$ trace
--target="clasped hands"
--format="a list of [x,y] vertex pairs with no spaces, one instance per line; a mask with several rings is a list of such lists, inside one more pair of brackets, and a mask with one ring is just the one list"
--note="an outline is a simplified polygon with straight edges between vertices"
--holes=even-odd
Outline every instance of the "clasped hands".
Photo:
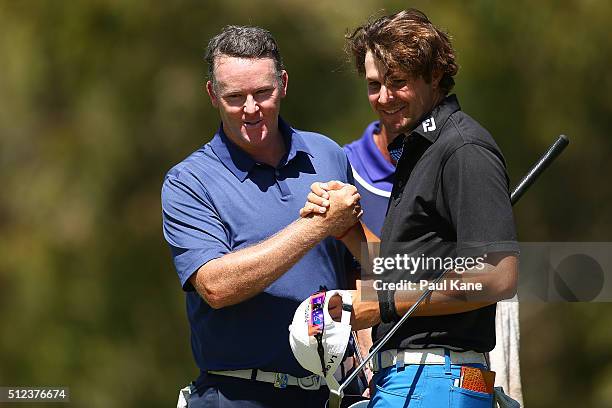
[[361,197],[353,185],[347,184],[335,180],[325,183],[316,182],[311,185],[311,192],[307,195],[307,200],[304,206],[300,211],[300,216],[305,217],[316,216],[321,217],[325,220],[324,224],[329,235],[340,238],[352,227],[358,222],[363,213],[363,211],[359,203]]

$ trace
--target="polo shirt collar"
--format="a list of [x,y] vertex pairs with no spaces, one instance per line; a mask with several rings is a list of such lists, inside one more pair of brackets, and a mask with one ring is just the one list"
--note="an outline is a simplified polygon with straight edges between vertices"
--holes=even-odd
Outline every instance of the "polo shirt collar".
[[[257,163],[251,156],[240,148],[230,140],[224,132],[222,122],[219,129],[211,141],[210,145],[213,151],[218,158],[239,181],[244,182],[248,174]],[[286,146],[289,146],[288,153],[280,160],[279,167],[283,166],[293,159],[299,151],[305,152],[312,157],[312,153],[299,132],[292,128],[279,116],[279,129],[283,137]]]
[[408,139],[416,134],[422,137],[433,144],[437,139],[441,130],[450,116],[461,109],[456,95],[453,94],[446,97],[437,105],[433,108],[431,112],[425,115],[423,120],[415,127],[413,131],[406,135],[396,137],[388,146],[388,150],[393,158],[397,161],[403,152],[403,145]]
[[290,126],[279,116],[279,129],[285,141],[285,145],[289,147],[285,158],[280,160],[279,167],[283,166],[295,158],[298,152],[303,152],[307,154],[311,157],[314,157],[312,152],[300,131],[295,130]]
[[450,116],[457,111],[461,109],[457,98],[455,94],[446,96],[429,114],[425,115],[423,120],[416,126],[413,132],[428,140],[429,142],[434,143],[437,139],[441,130]]

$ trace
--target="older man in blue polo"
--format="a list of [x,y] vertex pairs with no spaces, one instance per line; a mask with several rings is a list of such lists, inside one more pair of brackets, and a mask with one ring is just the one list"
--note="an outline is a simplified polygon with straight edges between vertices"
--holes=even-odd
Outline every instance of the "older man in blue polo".
[[360,214],[357,190],[352,185],[333,193],[335,203],[324,217],[299,218],[298,213],[313,183],[319,179],[352,182],[351,170],[343,150],[324,135],[294,129],[279,116],[281,101],[287,94],[288,80],[275,40],[268,31],[255,27],[228,26],[209,42],[206,58],[210,69],[206,90],[212,104],[219,111],[221,125],[210,141],[171,169],[166,175],[162,190],[163,228],[186,299],[193,355],[199,372],[194,382],[181,393],[182,401],[190,407],[293,407],[322,407],[328,392],[318,379],[299,365],[289,348],[287,328],[299,303],[322,287],[333,289],[348,287],[346,273],[352,260],[343,244],[335,238],[358,221]]

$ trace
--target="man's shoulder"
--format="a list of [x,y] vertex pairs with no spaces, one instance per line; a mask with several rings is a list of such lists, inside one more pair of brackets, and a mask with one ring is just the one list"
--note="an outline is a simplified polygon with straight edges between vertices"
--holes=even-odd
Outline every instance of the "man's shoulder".
[[365,144],[367,144],[368,140],[372,138],[374,133],[380,133],[380,121],[376,120],[369,123],[365,128],[362,133],[360,137],[345,145],[344,146],[344,150],[348,149],[350,150],[356,148]]
[[463,111],[459,110],[451,115],[445,124],[436,142],[437,148],[441,158],[441,165],[443,169],[449,159],[461,157],[464,162],[476,165],[475,160],[479,160],[483,157],[496,157],[504,168],[505,166],[505,159],[501,150],[493,137],[489,131],[475,119]]
[[451,152],[456,150],[465,145],[478,145],[500,154],[500,150],[490,132],[479,122],[471,116],[462,110],[458,110],[452,114],[441,132],[442,140],[447,147]]
[[172,167],[168,171],[165,176],[166,180],[170,178],[185,181],[194,177],[204,176],[211,168],[211,164],[215,161],[215,157],[208,143],[190,154]]
[[366,135],[361,135],[363,136],[343,146],[343,148],[348,157],[351,158],[356,155],[358,151],[363,150],[365,150],[365,144],[366,140],[365,139]]

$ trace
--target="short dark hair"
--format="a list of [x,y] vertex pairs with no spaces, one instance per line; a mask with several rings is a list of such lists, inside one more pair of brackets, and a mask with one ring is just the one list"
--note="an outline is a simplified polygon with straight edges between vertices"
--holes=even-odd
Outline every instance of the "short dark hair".
[[372,52],[377,59],[381,61],[386,68],[391,71],[399,69],[417,77],[421,75],[426,82],[430,83],[434,71],[441,71],[440,89],[447,95],[455,84],[453,77],[458,71],[458,66],[455,60],[455,52],[451,44],[449,35],[434,26],[423,12],[415,9],[408,9],[395,14],[374,19],[359,27],[346,36],[347,42],[347,51],[352,55],[358,72],[363,75],[365,71],[365,56],[368,51]]
[[220,33],[215,36],[209,41],[204,58],[208,65],[208,77],[215,84],[214,71],[214,64],[217,57],[223,55],[241,58],[269,58],[273,59],[277,76],[280,77],[284,67],[282,59],[276,42],[271,33],[261,27],[228,25],[224,27]]

